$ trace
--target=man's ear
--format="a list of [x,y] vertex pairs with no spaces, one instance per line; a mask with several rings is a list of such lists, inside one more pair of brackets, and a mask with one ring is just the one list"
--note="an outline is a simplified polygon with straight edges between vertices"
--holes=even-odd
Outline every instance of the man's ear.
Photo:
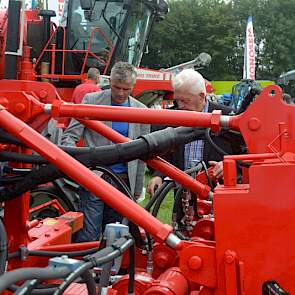
[[202,100],[205,100],[206,96],[205,93],[201,92],[199,95],[201,96]]

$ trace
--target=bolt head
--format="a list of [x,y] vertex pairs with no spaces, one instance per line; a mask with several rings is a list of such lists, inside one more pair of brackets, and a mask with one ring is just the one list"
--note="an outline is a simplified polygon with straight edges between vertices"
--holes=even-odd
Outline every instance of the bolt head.
[[189,258],[188,263],[189,268],[193,270],[199,270],[202,266],[202,261],[201,257],[197,256],[193,256]]

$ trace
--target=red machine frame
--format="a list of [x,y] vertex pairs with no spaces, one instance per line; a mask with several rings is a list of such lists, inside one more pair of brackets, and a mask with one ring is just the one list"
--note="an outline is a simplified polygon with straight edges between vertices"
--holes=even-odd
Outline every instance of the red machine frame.
[[[294,106],[285,104],[282,100],[282,91],[276,86],[268,86],[243,115],[228,117],[217,113],[209,114],[179,111],[154,110],[125,109],[101,106],[64,104],[58,100],[51,104],[39,102],[34,96],[24,93],[16,99],[24,106],[17,105],[9,99],[14,96],[10,93],[2,92],[0,126],[33,149],[73,179],[102,198],[107,203],[127,218],[147,231],[165,250],[157,256],[161,263],[163,272],[158,279],[142,289],[147,294],[174,294],[228,294],[262,294],[262,284],[269,280],[275,280],[286,290],[292,294],[295,290],[294,278],[295,272],[293,266],[295,262],[292,243],[295,230],[293,225],[295,204],[292,191],[292,184],[295,177],[295,161],[294,154],[295,138],[294,129],[295,123]],[[91,120],[104,120],[210,127],[216,131],[222,126],[241,131],[248,148],[249,155],[225,156],[224,163],[224,185],[219,185],[214,191],[213,198],[215,241],[207,241],[196,237],[190,241],[182,241],[172,233],[171,226],[162,224],[143,209],[53,144],[49,142],[27,124],[34,118],[36,122],[44,116],[63,117],[72,116],[80,119],[82,123],[116,142],[122,142],[128,140],[102,124]],[[81,227],[81,216],[77,213],[71,213],[65,218],[44,221],[43,233],[36,233],[37,228],[27,224],[28,210],[28,193],[5,204],[5,225],[8,232],[10,252],[18,250],[20,246],[27,245],[29,249],[86,249],[98,243],[85,243],[70,246],[71,233]],[[161,171],[204,198],[208,196],[210,189],[187,176],[176,168],[160,159],[149,160],[149,165]],[[243,184],[236,183],[236,160],[241,160],[251,164],[251,168],[243,169]],[[14,260],[9,262],[9,268],[31,265],[45,265],[44,260],[29,259],[24,261]],[[177,268],[169,268],[167,257],[173,257],[173,253],[179,258],[172,262]],[[113,294],[120,294],[120,283],[114,286]],[[74,224],[72,231],[69,225],[70,221]]]

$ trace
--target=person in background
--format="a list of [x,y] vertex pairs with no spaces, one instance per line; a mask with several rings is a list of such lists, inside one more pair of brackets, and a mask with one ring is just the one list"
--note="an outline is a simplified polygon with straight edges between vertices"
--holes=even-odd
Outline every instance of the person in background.
[[74,104],[80,104],[87,93],[89,93],[101,91],[101,89],[99,85],[100,77],[100,73],[98,69],[96,68],[90,67],[87,73],[87,79],[81,84],[77,86],[74,90],[72,98]]
[[288,104],[295,104],[295,99],[290,96],[289,94],[285,93],[283,93],[283,100]]
[[[209,113],[215,110],[221,110],[223,115],[230,114],[231,109],[225,106],[217,104],[208,100],[206,96],[206,90],[204,78],[200,73],[192,69],[185,69],[175,76],[173,81],[175,105],[174,109]],[[163,158],[169,162],[182,170],[186,170],[195,165],[199,161],[204,161],[205,163],[213,166],[213,175],[217,178],[223,177],[223,164],[222,162],[223,156],[216,151],[207,141],[201,140],[197,140],[182,146],[173,153],[164,156]],[[225,151],[230,154],[240,153],[239,148],[238,140],[231,138],[228,133],[221,133],[215,137],[214,142]],[[164,175],[158,171],[155,171],[147,186],[147,190],[151,195],[155,192],[156,188],[162,185]],[[165,127],[158,128],[156,127],[153,129],[161,129]]]
[[[110,81],[110,89],[103,90],[98,92],[87,94],[82,101],[83,104],[104,105],[124,107],[131,107],[146,108],[144,105],[131,96],[132,91],[136,81],[136,72],[134,66],[126,62],[117,62],[111,70]],[[98,239],[105,224],[122,220],[122,216],[106,204],[99,198],[83,188],[80,189],[80,206],[79,210],[84,213],[84,228],[77,233],[76,242],[89,241],[93,241]],[[140,160],[134,160],[130,162],[115,164],[110,167],[125,183],[130,189],[131,193],[135,199],[139,198],[143,189],[145,167],[145,163]],[[72,119],[70,124],[64,133],[61,142],[63,146],[74,146],[77,141],[82,137],[86,146],[91,147],[107,146],[113,144],[110,140],[91,130],[86,128],[76,120]],[[124,122],[103,122],[108,126],[119,133],[131,139],[135,139],[142,135],[149,133],[150,129],[149,125]],[[107,175],[102,175],[103,179],[116,186]]]

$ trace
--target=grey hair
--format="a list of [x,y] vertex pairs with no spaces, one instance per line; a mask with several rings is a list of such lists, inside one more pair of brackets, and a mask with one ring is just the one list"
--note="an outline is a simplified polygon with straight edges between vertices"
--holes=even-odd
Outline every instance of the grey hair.
[[133,84],[135,84],[137,76],[137,74],[133,65],[127,62],[118,62],[112,67],[110,77],[112,80],[116,80],[125,82],[129,82],[131,78]]
[[175,76],[172,83],[173,85],[174,90],[178,90],[181,91],[183,90],[192,94],[192,95],[196,94],[203,93],[206,95],[206,90],[205,81],[202,75],[198,72],[192,69],[185,69]]
[[89,69],[87,73],[87,78],[92,80],[96,81],[97,84],[99,81],[100,72],[99,71],[97,68],[92,67],[90,68]]

